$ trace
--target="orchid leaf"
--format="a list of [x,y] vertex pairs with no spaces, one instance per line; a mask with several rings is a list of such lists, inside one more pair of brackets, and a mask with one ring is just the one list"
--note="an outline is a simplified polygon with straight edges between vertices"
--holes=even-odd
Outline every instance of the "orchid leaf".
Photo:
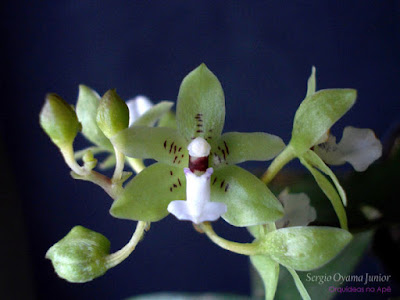
[[350,89],[327,89],[325,90],[321,90],[305,98],[297,110],[294,120],[292,136],[290,143],[296,151],[298,156],[302,154],[317,143],[320,139],[330,128],[335,122],[339,119],[352,107],[355,102],[357,93],[356,90]]
[[339,219],[340,225],[343,229],[348,229],[346,213],[341,200],[336,190],[323,174],[322,174],[308,163],[304,158],[300,158],[300,162],[310,171],[317,183],[321,189],[331,202],[334,209]]
[[154,126],[154,124],[170,110],[174,103],[169,101],[163,101],[153,106],[137,119],[135,120],[131,126]]
[[292,276],[294,280],[296,286],[303,300],[311,300],[311,298],[308,293],[303,283],[295,270],[289,267],[286,267],[289,272]]
[[82,134],[90,141],[96,145],[111,151],[113,149],[110,142],[98,126],[96,121],[97,111],[100,101],[100,97],[95,91],[88,87],[84,85],[80,85],[78,99],[76,109],[77,116],[82,125]]
[[150,158],[170,165],[183,167],[188,165],[188,159],[187,142],[180,136],[176,130],[164,127],[143,127],[133,126],[121,131],[114,136],[111,139],[114,146],[122,153],[129,157],[146,159]]
[[275,295],[279,277],[279,264],[267,256],[265,255],[258,255],[254,256],[249,256],[252,264],[258,272],[261,277],[264,284],[265,292],[265,300],[273,300]]
[[218,142],[218,146],[213,150],[213,155],[214,165],[224,162],[228,164],[235,164],[250,160],[257,161],[264,161],[269,160],[276,156],[285,146],[285,145],[280,137],[262,132],[248,133],[230,132],[222,135]]
[[219,138],[223,128],[225,116],[225,105],[224,94],[220,83],[216,76],[207,68],[205,64],[202,64],[187,75],[182,82],[179,92],[177,107],[177,123],[179,133],[189,141],[194,138],[198,137],[202,137],[211,144]]
[[216,170],[211,178],[211,201],[218,202],[224,202],[227,206],[227,211],[222,217],[230,224],[239,227],[257,225],[275,221],[283,216],[283,210],[282,206],[271,191],[257,177],[245,170],[237,166],[231,165]]
[[321,267],[335,257],[352,239],[352,235],[347,231],[342,229],[330,227],[288,227],[268,233],[263,241],[265,245],[265,253],[271,256],[271,258],[283,265],[301,271],[306,271]]
[[330,177],[334,184],[342,200],[344,206],[348,205],[347,204],[347,197],[345,192],[343,188],[339,182],[336,176],[332,171],[315,152],[311,150],[309,150],[304,154],[303,158],[307,160],[308,162],[309,163]]
[[174,200],[184,200],[186,197],[186,182],[184,173],[182,168],[175,167],[162,163],[156,163],[148,167],[138,174],[127,184],[121,197],[114,202],[109,213],[115,217],[123,219],[138,220],[152,222],[158,221],[168,215],[167,207],[170,202]]

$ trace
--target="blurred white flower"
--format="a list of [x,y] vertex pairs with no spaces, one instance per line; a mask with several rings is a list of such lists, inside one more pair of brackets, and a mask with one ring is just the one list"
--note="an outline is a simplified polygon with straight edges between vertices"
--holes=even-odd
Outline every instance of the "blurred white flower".
[[141,116],[146,112],[152,107],[153,107],[153,103],[147,97],[140,95],[134,98],[127,101],[126,103],[128,107],[129,111],[129,127]]
[[382,155],[382,144],[376,137],[374,133],[371,129],[360,129],[349,126],[344,129],[342,139],[337,145],[335,136],[330,135],[326,142],[315,146],[314,150],[327,164],[334,165],[341,165],[348,162],[353,166],[356,171],[365,171],[368,167],[371,164]]
[[296,226],[307,226],[308,224],[316,219],[316,210],[310,204],[310,199],[305,193],[289,194],[287,188],[279,194],[278,199],[282,204],[284,208],[284,217],[275,222],[277,228],[291,227]]

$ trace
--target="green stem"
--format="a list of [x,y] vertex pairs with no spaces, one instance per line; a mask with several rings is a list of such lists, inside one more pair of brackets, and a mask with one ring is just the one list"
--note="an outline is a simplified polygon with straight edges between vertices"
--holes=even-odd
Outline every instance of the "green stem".
[[80,166],[77,162],[74,156],[74,152],[72,143],[68,145],[64,145],[63,147],[60,147],[60,150],[66,163],[70,168],[72,171],[81,176],[85,176],[88,174],[88,170],[87,170],[83,167]]
[[257,255],[263,253],[259,242],[247,243],[241,243],[229,241],[217,235],[214,231],[211,224],[209,222],[205,222],[200,225],[201,229],[205,232],[209,239],[222,248],[239,254],[246,255]]
[[106,257],[106,265],[107,269],[113,268],[127,258],[134,250],[142,238],[145,230],[147,226],[147,222],[142,221],[138,221],[135,232],[129,242],[122,248],[116,252],[111,254]]
[[115,146],[114,149],[116,160],[115,170],[113,175],[112,180],[113,182],[117,182],[121,180],[124,166],[124,162],[125,156],[122,152],[120,152]]
[[75,179],[79,180],[88,181],[93,183],[99,186],[114,200],[116,200],[122,192],[123,190],[122,186],[117,184],[113,184],[112,180],[106,176],[93,170],[91,171],[85,175],[80,175],[74,172],[71,172],[71,176]]
[[289,144],[273,161],[267,170],[260,179],[266,184],[268,184],[285,165],[293,159],[295,158],[295,155],[293,149]]
[[133,158],[129,157],[126,158],[128,162],[131,167],[136,173],[137,174],[141,172],[145,167],[145,166],[142,159]]

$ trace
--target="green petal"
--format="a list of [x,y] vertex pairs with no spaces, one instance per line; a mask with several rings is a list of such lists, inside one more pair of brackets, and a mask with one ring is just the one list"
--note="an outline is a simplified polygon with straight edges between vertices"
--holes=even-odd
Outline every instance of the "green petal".
[[144,169],[127,184],[121,197],[114,202],[111,208],[110,213],[115,217],[123,219],[138,220],[142,221],[155,222],[160,220],[168,215],[167,207],[170,202],[174,200],[184,200],[186,197],[186,179],[182,168],[175,167],[162,163],[156,163]]
[[188,166],[188,159],[187,142],[180,136],[176,130],[165,127],[159,127],[155,128],[151,127],[139,127],[133,126],[118,133],[111,139],[114,146],[122,153],[129,157],[147,159],[149,158],[175,166]]
[[331,202],[334,209],[339,219],[340,225],[343,229],[348,230],[347,218],[346,213],[341,200],[336,190],[332,185],[327,179],[327,178],[314,168],[304,159],[300,157],[300,162],[310,171],[316,181],[318,185]]
[[167,127],[175,129],[177,129],[177,125],[175,113],[173,111],[169,111],[161,117],[158,123],[158,127]]
[[169,101],[163,101],[155,105],[147,111],[141,116],[137,119],[135,121],[131,126],[154,126],[154,124],[170,110],[174,103]]
[[258,255],[256,256],[250,256],[251,262],[261,277],[264,284],[265,292],[265,300],[273,300],[275,295],[279,277],[279,264],[265,255]]
[[212,152],[214,164],[217,165],[222,163],[235,164],[250,160],[257,161],[264,161],[269,160],[276,156],[285,146],[285,145],[280,137],[262,132],[248,133],[230,132],[222,135],[218,142],[218,146],[214,148]]
[[97,111],[100,101],[100,97],[95,91],[88,87],[84,85],[79,85],[79,92],[78,101],[76,107],[76,111],[78,118],[82,125],[82,134],[90,141],[96,145],[109,150],[112,151],[112,146],[110,142],[100,129],[98,126],[96,121]]
[[232,225],[241,227],[267,223],[275,221],[283,216],[283,209],[280,203],[269,189],[255,176],[242,168],[232,165],[217,169],[211,179],[211,201],[218,202],[224,202],[227,206],[227,212],[222,216],[226,221]]
[[321,90],[305,98],[298,109],[295,116],[292,134],[292,138],[290,143],[296,151],[298,156],[299,156],[317,143],[320,138],[329,130],[331,126],[347,112],[353,105],[356,99],[356,90],[350,89],[329,89],[325,90]]
[[343,188],[340,184],[336,176],[332,171],[315,152],[311,150],[308,150],[303,157],[305,159],[311,164],[315,167],[317,168],[330,177],[339,193],[340,196],[345,207],[347,204],[347,197],[345,192]]
[[225,116],[225,105],[224,94],[220,83],[215,75],[207,68],[205,64],[202,64],[187,75],[182,82],[179,92],[177,107],[177,124],[179,133],[189,141],[193,138],[198,137],[203,137],[211,144],[218,139],[221,134],[223,128]]
[[301,280],[295,270],[289,267],[286,267],[289,272],[292,276],[294,280],[296,286],[303,300],[311,300],[311,298],[308,293]]
[[307,85],[307,90],[306,99],[309,96],[313,95],[316,91],[316,69],[313,65],[312,70],[312,72],[308,80]]
[[352,235],[347,231],[342,229],[330,227],[288,227],[268,233],[263,241],[266,249],[266,254],[268,254],[276,261],[285,266],[302,271],[306,271],[321,267],[335,257],[352,239]]

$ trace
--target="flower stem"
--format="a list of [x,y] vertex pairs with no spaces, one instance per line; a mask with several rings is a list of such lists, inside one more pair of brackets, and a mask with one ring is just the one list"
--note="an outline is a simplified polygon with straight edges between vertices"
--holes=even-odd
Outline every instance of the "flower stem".
[[217,235],[214,231],[211,224],[209,222],[205,222],[200,225],[201,228],[206,234],[210,239],[212,241],[216,244],[222,248],[239,254],[246,255],[257,255],[262,253],[261,244],[257,241],[250,243],[241,243],[229,241]]
[[79,180],[88,181],[93,183],[101,187],[113,200],[117,199],[122,192],[123,190],[122,186],[115,184],[112,183],[111,179],[106,176],[93,170],[91,171],[85,175],[81,175],[74,173],[76,172],[71,172],[71,176],[75,179]]
[[147,226],[147,222],[142,221],[138,221],[136,228],[136,229],[129,242],[122,248],[114,253],[111,254],[106,257],[106,265],[107,269],[113,268],[127,258],[134,250],[142,238],[145,230]]
[[132,169],[136,172],[136,174],[140,173],[145,167],[145,166],[142,159],[133,158],[129,157],[126,157],[127,160]]
[[81,176],[86,176],[89,172],[83,167],[78,164],[74,156],[73,144],[69,144],[62,147],[60,150],[66,163],[72,171]]
[[120,152],[115,146],[114,149],[116,160],[115,170],[113,175],[112,180],[113,182],[117,182],[121,180],[124,166],[124,162],[125,156],[122,152]]
[[292,160],[295,156],[293,149],[289,144],[273,161],[267,170],[260,179],[266,184],[268,184],[285,165]]

